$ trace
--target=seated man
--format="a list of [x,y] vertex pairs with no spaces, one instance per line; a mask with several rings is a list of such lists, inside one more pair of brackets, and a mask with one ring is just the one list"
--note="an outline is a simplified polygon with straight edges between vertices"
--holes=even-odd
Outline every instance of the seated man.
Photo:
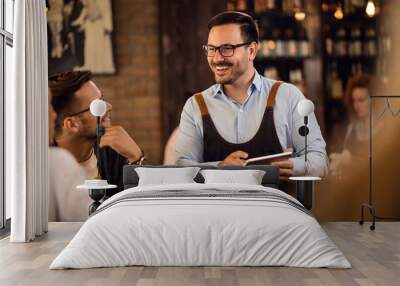
[[67,149],[83,167],[85,171],[85,177],[88,179],[100,178],[108,180],[108,184],[115,184],[119,187],[117,189],[107,190],[107,196],[111,196],[123,189],[122,175],[122,168],[124,164],[139,162],[144,158],[143,153],[135,142],[121,126],[112,126],[110,122],[110,113],[112,109],[111,104],[107,103],[107,112],[101,119],[101,124],[105,129],[105,134],[101,137],[100,146],[100,161],[96,156],[95,148],[96,140],[96,119],[90,112],[89,106],[94,99],[104,99],[101,92],[91,79],[91,73],[87,71],[75,71],[52,76],[49,80],[49,86],[53,96],[52,104],[57,115],[55,130],[55,143],[60,147]]
[[280,177],[285,180],[294,175],[303,175],[324,176],[327,172],[328,162],[325,149],[325,142],[322,136],[314,114],[309,117],[309,127],[310,131],[308,135],[309,149],[306,163],[304,159],[304,137],[300,136],[298,130],[303,124],[304,120],[297,112],[297,104],[305,97],[295,86],[266,78],[258,74],[254,67],[253,62],[257,54],[259,39],[257,26],[252,17],[244,13],[236,12],[224,12],[211,19],[208,25],[209,30],[208,43],[204,48],[210,68],[214,74],[217,83],[201,93],[197,94],[189,99],[184,107],[181,117],[180,128],[176,150],[177,156],[177,165],[191,165],[201,163],[220,165],[244,165],[247,158],[273,154],[289,150],[300,152],[303,156],[273,163],[280,168]]
[[[50,147],[49,152],[49,210],[48,217],[49,221],[85,221],[88,216],[88,207],[92,201],[87,194],[87,192],[77,191],[76,186],[82,184],[85,178],[83,169],[76,161],[74,157],[65,149],[57,147]],[[48,119],[48,129],[49,145],[54,146],[54,129],[57,116],[51,104],[52,96],[51,92],[49,92]]]

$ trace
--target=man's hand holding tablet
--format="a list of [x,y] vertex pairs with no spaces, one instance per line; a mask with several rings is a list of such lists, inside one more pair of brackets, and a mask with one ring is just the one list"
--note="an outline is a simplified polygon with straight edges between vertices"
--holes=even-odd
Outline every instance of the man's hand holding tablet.
[[246,160],[246,165],[268,165],[274,162],[280,161],[284,161],[290,158],[293,153],[292,151],[286,151],[288,152],[284,152],[276,154],[258,157],[253,158]]

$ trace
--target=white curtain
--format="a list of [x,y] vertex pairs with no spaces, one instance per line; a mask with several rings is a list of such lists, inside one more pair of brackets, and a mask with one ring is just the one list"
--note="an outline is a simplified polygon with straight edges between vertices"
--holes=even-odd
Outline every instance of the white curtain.
[[6,112],[7,132],[6,148],[7,152],[6,156],[7,168],[9,168],[7,186],[11,188],[11,199],[12,203],[11,218],[11,233],[10,242],[28,242],[47,231],[48,224],[48,111],[47,76],[48,72],[47,53],[47,30],[45,0],[19,0],[15,2],[14,35],[14,48],[13,48],[15,63],[13,74],[13,95],[5,101],[8,107]]

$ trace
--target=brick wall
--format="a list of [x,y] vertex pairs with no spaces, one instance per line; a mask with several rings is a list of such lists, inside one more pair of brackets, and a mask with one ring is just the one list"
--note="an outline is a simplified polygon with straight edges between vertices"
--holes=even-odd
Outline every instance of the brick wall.
[[149,159],[148,163],[157,164],[162,161],[163,149],[161,145],[161,127],[160,88],[158,14],[158,0],[113,0],[114,32],[114,56],[117,74],[112,76],[100,76],[94,77],[94,81],[104,93],[105,97],[113,105],[112,123],[122,125],[144,151]]

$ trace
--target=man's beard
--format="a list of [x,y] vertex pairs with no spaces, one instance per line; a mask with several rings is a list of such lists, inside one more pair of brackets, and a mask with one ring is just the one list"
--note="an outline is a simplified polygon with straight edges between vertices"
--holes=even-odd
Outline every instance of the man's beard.
[[95,127],[93,131],[92,129],[85,126],[85,123],[84,124],[85,127],[83,129],[78,136],[86,140],[91,141],[96,141],[97,138],[96,133],[96,129]]
[[97,137],[96,132],[92,133],[94,132],[82,132],[80,135],[80,137],[85,139],[89,141],[96,141]]
[[[94,127],[94,131],[91,127],[89,127],[92,123],[88,121],[83,120],[82,122],[84,127],[82,131],[80,132],[79,136],[89,141],[93,141],[95,142],[97,138],[96,129],[96,127]],[[106,126],[105,128],[102,124],[101,122],[100,124],[100,128],[103,129],[102,135],[104,134]],[[108,112],[105,117],[110,118],[110,114]]]
[[224,85],[228,85],[233,83],[234,81],[232,77],[227,79],[218,79],[216,75],[215,78],[216,83]]
[[[236,67],[236,69],[233,64],[226,62],[222,62],[224,63],[212,64],[214,70],[213,70],[215,78],[216,83],[220,84],[227,85],[234,83],[245,71],[240,70],[240,67]],[[230,77],[226,78],[219,78],[217,75],[216,68],[219,67],[227,67],[231,69],[231,73]]]

